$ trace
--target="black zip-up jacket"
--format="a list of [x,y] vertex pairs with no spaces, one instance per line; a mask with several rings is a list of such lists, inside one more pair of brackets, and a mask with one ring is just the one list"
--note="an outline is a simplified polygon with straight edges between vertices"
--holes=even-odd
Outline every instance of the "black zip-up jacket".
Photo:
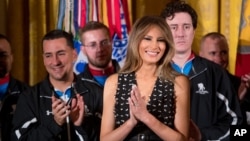
[[1,102],[0,116],[1,132],[1,140],[4,141],[8,141],[10,140],[11,124],[16,105],[20,94],[25,90],[29,88],[29,85],[16,79],[11,76],[10,77],[9,84],[5,95],[2,101]]
[[[248,112],[250,112],[250,91],[248,88],[247,91],[244,97],[242,97],[244,98],[240,100],[240,105],[242,113],[243,119],[243,123],[241,124],[246,125],[248,124],[247,122],[247,118],[248,118],[246,114]],[[234,75],[233,75],[229,72],[227,70],[227,73],[237,93],[241,83],[241,77]]]
[[192,68],[189,74],[189,78],[191,82],[191,119],[196,123],[200,130],[202,135],[202,140],[229,140],[230,134],[230,125],[238,125],[242,123],[242,116],[238,97],[225,70],[218,65],[210,61],[205,59],[198,56],[196,56],[192,62],[193,63]]
[[[85,126],[87,130],[86,131],[89,137],[89,140],[92,141],[99,141],[100,139],[100,132],[101,118],[103,107],[103,91],[104,87],[97,82],[94,78],[92,74],[90,73],[88,65],[87,65],[82,73],[81,73],[77,76],[81,81],[82,79],[82,83],[86,88],[89,95],[93,95],[97,96],[95,98],[94,105],[96,105],[95,114],[93,115],[87,115],[84,120],[87,121]],[[117,71],[121,68],[120,67],[117,61],[113,60],[112,59],[112,63],[115,69],[115,72],[119,72]]]
[[[52,102],[51,97],[53,93],[53,89],[49,81],[48,76],[46,79],[37,84],[27,91],[23,92],[18,101],[16,111],[13,118],[13,127],[11,139],[13,140],[34,141],[68,141],[67,135],[67,131],[66,122],[63,126],[59,126],[55,121],[53,117],[52,110]],[[95,97],[89,94],[85,86],[81,84],[81,80],[75,79],[75,87],[76,91],[84,97],[85,110],[89,109],[88,113],[92,113],[95,108],[94,101]],[[88,137],[84,129],[84,125],[77,127],[70,123],[71,131],[71,141],[87,141]]]

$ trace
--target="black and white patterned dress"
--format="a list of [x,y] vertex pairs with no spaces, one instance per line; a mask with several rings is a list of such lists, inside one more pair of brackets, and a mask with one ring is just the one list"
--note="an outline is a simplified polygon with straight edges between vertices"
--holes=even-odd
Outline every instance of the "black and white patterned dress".
[[[156,82],[155,82],[153,90],[149,100],[147,106],[148,111],[153,115],[160,121],[166,125],[172,128],[174,127],[175,104],[174,84],[170,81],[157,78]],[[115,112],[114,110],[115,118],[115,122],[116,128],[123,124],[123,123],[129,119],[129,108],[128,99],[130,96],[131,89],[133,84],[137,85],[135,73],[134,72],[132,73],[126,74],[122,73],[118,75],[118,85],[115,97],[116,102],[115,105]],[[139,134],[149,134],[153,135],[154,134],[147,126],[140,122],[135,127],[129,135],[126,140],[131,140],[128,138],[136,136]]]

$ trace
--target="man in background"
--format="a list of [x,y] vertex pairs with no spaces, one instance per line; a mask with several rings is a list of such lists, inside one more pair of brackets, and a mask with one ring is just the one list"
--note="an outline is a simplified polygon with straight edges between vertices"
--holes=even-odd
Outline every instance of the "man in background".
[[191,97],[190,95],[191,103],[191,118],[193,122],[197,125],[200,131],[201,135],[201,140],[229,140],[230,130],[230,125],[234,125],[241,124],[242,120],[241,110],[239,104],[236,93],[232,87],[229,78],[224,69],[223,69],[218,65],[206,59],[200,57],[194,54],[192,50],[192,45],[195,34],[195,30],[197,26],[197,19],[198,17],[196,11],[189,5],[183,1],[174,1],[167,4],[161,15],[165,20],[169,26],[171,30],[173,36],[175,47],[175,54],[172,60],[172,67],[177,71],[184,74],[189,77],[191,84]]
[[0,131],[1,139],[3,141],[9,141],[10,139],[11,124],[14,112],[15,112],[16,104],[19,97],[20,93],[29,88],[29,86],[23,82],[20,81],[14,78],[10,73],[12,66],[13,60],[14,60],[12,52],[12,48],[10,44],[10,40],[4,35],[0,33],[0,127],[1,133]]
[[88,62],[84,70],[78,76],[82,81],[84,86],[87,86],[88,92],[97,96],[93,102],[98,107],[96,110],[97,112],[93,115],[86,114],[85,119],[89,126],[86,125],[90,132],[86,131],[89,135],[89,139],[92,141],[99,141],[101,118],[103,107],[103,91],[105,82],[107,78],[112,74],[116,72],[120,69],[118,62],[112,59],[112,41],[110,36],[110,32],[107,26],[100,22],[94,21],[89,21],[84,27],[80,29],[80,38],[82,45],[81,50],[87,58]]
[[200,56],[216,63],[223,67],[226,70],[229,77],[238,95],[240,102],[244,119],[244,123],[247,124],[247,117],[250,118],[250,114],[249,116],[248,114],[250,110],[250,92],[249,88],[250,84],[250,73],[244,75],[240,77],[231,74],[227,69],[228,64],[229,60],[229,49],[228,45],[227,40],[223,34],[216,32],[210,32],[203,36],[201,40],[200,48],[199,53]]

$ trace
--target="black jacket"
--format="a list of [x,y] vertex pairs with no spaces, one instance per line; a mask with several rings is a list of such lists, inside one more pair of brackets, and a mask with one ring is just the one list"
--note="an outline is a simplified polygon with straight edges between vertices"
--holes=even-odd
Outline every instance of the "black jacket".
[[10,134],[12,125],[11,124],[15,110],[16,105],[20,94],[25,90],[29,88],[30,87],[26,84],[10,76],[10,79],[6,94],[1,102],[0,118],[1,132],[1,140],[4,141],[9,141],[10,139]]
[[[248,89],[245,95],[241,101],[240,99],[240,104],[242,112],[243,119],[243,123],[241,124],[246,125],[250,123],[247,123],[247,117],[246,113],[249,112],[250,112],[250,90]],[[238,93],[238,90],[241,83],[241,77],[235,76],[237,75],[232,75],[231,73],[227,71],[227,72],[232,83],[237,93]]]
[[[95,106],[96,109],[94,109],[95,113],[91,115],[92,114],[86,114],[85,119],[83,120],[85,120],[87,124],[85,125],[86,131],[89,137],[89,140],[94,141],[99,141],[100,136],[100,132],[101,118],[103,107],[103,91],[104,87],[97,82],[92,75],[89,70],[88,64],[82,73],[81,72],[78,76],[77,75],[78,79],[82,80],[82,84],[86,87],[87,91],[88,94],[91,95],[95,96],[94,101],[92,101]],[[119,63],[114,60],[113,59],[112,63],[115,68],[115,72],[117,72],[120,68]]]
[[191,82],[191,119],[196,123],[200,130],[202,135],[202,140],[229,140],[230,132],[230,125],[238,125],[242,123],[242,116],[239,103],[238,97],[236,91],[235,91],[225,70],[218,65],[210,61],[195,55],[193,62],[192,69],[189,74],[189,78]]
[[[41,82],[37,84],[27,91],[24,92],[20,97],[18,101],[16,111],[13,118],[13,127],[11,139],[13,140],[34,141],[67,141],[67,129],[66,124],[60,127],[54,120],[52,112],[52,103],[51,98],[53,90],[49,81],[48,77]],[[89,112],[90,114],[94,108],[95,110],[95,106],[91,103],[94,97],[90,96],[85,96],[88,95],[86,87],[82,85],[80,80],[76,79],[75,82],[75,87],[77,92],[84,96],[85,111],[87,107],[90,111]],[[83,141],[81,140],[87,141],[88,139],[87,135],[84,129],[84,126],[76,127],[71,122],[71,137],[72,141]]]

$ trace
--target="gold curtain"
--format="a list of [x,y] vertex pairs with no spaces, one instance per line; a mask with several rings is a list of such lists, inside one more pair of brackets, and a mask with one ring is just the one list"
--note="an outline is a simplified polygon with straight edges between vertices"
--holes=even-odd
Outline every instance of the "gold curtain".
[[6,9],[7,1],[0,0],[0,33],[2,34],[6,34],[6,12],[7,10]]
[[197,54],[199,50],[200,40],[202,36],[209,32],[216,31],[220,30],[219,29],[219,14],[218,16],[219,11],[219,7],[218,0],[209,0],[209,2],[206,0],[201,0],[197,1],[193,0],[187,0],[188,3],[196,10],[198,17],[198,23],[197,27],[193,44],[193,49]]
[[46,72],[43,63],[42,55],[41,40],[45,33],[48,31],[56,28],[58,0],[3,0],[7,3],[6,6],[6,19],[4,19],[7,24],[5,25],[1,25],[1,27],[5,26],[4,29],[6,29],[6,35],[10,38],[13,49],[14,57],[14,61],[12,69],[12,75],[17,78],[31,85],[33,85],[44,78],[46,76]]
[[132,4],[133,18],[133,22],[135,22],[135,20],[145,15],[160,15],[161,12],[165,6],[168,2],[173,1],[171,0],[132,0]]
[[220,30],[219,32],[225,35],[228,41],[229,47],[229,64],[228,69],[231,73],[235,74],[235,71],[237,52],[239,40],[240,21],[242,4],[242,0],[236,0],[238,1],[232,0],[221,0],[220,9],[221,7],[220,18]]
[[28,75],[28,64],[26,57],[23,56],[28,55],[28,43],[26,39],[27,39],[27,26],[28,21],[26,17],[28,11],[27,10],[24,6],[27,2],[23,0],[16,1],[14,0],[9,0],[9,2],[6,6],[6,24],[6,35],[10,38],[11,42],[11,44],[14,56],[14,62],[12,68],[12,75],[15,77],[28,83],[28,79],[27,81]]

